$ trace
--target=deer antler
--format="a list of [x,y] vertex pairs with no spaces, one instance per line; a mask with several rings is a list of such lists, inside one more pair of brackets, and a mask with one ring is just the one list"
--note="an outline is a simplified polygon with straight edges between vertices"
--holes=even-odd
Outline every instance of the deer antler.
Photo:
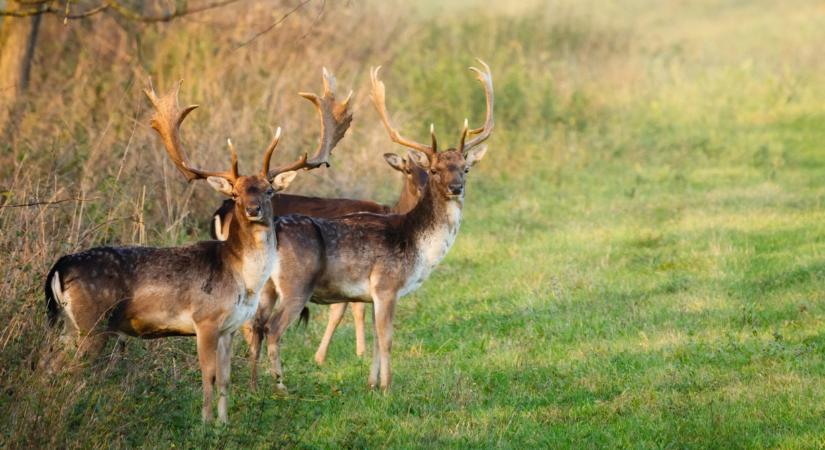
[[159,134],[169,156],[179,171],[186,177],[188,182],[199,179],[205,179],[211,176],[218,176],[234,182],[238,177],[237,153],[229,140],[228,144],[232,162],[230,171],[216,172],[203,170],[192,167],[187,156],[183,151],[180,143],[179,130],[181,124],[188,114],[199,106],[191,105],[181,109],[178,103],[178,94],[183,80],[177,83],[175,87],[166,94],[158,96],[155,91],[150,78],[148,87],[144,91],[156,111],[151,118],[151,126]]
[[[463,127],[458,150],[463,153],[485,141],[491,135],[494,123],[493,114],[493,86],[491,70],[484,61],[476,59],[484,67],[484,71],[474,67],[470,67],[485,90],[486,104],[487,109],[485,122],[482,127],[470,130],[466,118]],[[385,128],[394,142],[423,152],[432,157],[437,153],[437,143],[433,124],[430,129],[431,133],[432,145],[428,146],[405,138],[392,126],[386,110],[385,99],[385,85],[379,80],[378,75],[381,67],[379,66],[371,69],[370,74],[372,87],[371,96],[372,101],[383,122]],[[468,134],[477,136],[465,143]]]
[[[299,92],[300,95],[313,103],[318,111],[321,130],[318,147],[311,158],[305,153],[295,161],[285,165],[279,166],[272,170],[267,170],[269,178],[272,179],[280,173],[302,169],[310,170],[324,165],[329,166],[329,158],[333,149],[344,136],[352,120],[352,114],[347,108],[352,95],[352,90],[342,102],[336,104],[335,97],[336,79],[324,67],[322,73],[324,91],[321,97],[313,93]],[[277,135],[271,146],[277,145]],[[268,168],[268,161],[265,166]]]
[[266,151],[263,161],[263,166],[261,174],[262,176],[266,177],[268,176],[271,157],[280,140],[281,133],[281,129],[282,128],[278,127],[272,141]]
[[468,68],[475,73],[477,78],[484,88],[486,101],[486,118],[483,126],[468,132],[479,135],[464,144],[464,140],[467,132],[467,124],[466,119],[462,135],[460,151],[465,152],[485,141],[491,135],[494,124],[493,112],[494,100],[492,75],[489,67],[482,59],[475,58],[483,66],[484,71],[474,67]]
[[381,118],[385,128],[389,134],[391,140],[401,145],[418,150],[430,156],[434,156],[437,150],[434,129],[431,125],[431,135],[433,143],[433,147],[428,146],[405,138],[392,126],[387,113],[385,103],[385,88],[384,84],[378,77],[381,66],[379,66],[371,69],[370,74],[372,88],[371,93],[371,97],[373,104]]

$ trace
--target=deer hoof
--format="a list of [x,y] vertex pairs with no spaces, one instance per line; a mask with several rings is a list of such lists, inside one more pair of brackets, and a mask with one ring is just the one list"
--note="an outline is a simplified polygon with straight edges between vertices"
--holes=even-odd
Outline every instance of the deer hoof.
[[325,360],[325,355],[324,355],[317,353],[316,353],[314,357],[314,359],[318,365],[323,365]]

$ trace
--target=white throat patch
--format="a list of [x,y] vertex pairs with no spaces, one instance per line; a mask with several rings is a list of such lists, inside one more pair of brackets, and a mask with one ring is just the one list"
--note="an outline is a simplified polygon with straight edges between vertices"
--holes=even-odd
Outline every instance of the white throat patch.
[[460,228],[462,201],[448,201],[446,205],[445,217],[434,227],[418,239],[418,253],[414,269],[410,274],[407,281],[399,294],[403,296],[417,289],[428,277],[431,272],[446,255],[453,244]]

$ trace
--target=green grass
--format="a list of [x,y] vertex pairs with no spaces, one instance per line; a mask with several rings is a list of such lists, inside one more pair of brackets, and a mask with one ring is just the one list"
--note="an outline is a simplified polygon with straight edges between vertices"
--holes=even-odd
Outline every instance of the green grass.
[[[825,209],[825,73],[818,46],[825,38],[825,15],[816,2],[795,2],[793,7],[766,2],[711,1],[655,7],[652,2],[628,1],[601,10],[600,3],[553,3],[521,11],[429,22],[427,7],[409,20],[413,31],[394,49],[385,76],[390,110],[400,112],[406,132],[421,137],[430,121],[456,134],[464,114],[479,123],[483,109],[478,87],[463,69],[475,54],[487,59],[496,75],[497,127],[486,159],[471,173],[461,234],[447,258],[418,292],[402,299],[396,313],[393,353],[393,389],[388,396],[366,389],[369,360],[356,358],[350,320],[338,330],[323,368],[311,361],[327,317],[323,307],[315,307],[308,329],[293,327],[284,338],[283,358],[289,397],[275,397],[271,378],[264,374],[259,392],[250,392],[244,344],[236,343],[229,427],[205,427],[199,422],[200,384],[194,341],[184,338],[153,342],[129,341],[127,356],[107,367],[104,362],[78,375],[45,380],[26,368],[41,329],[3,334],[3,358],[13,368],[4,372],[0,445],[53,444],[84,447],[331,447],[818,448],[825,446]],[[42,324],[40,273],[32,269],[31,282],[15,290],[16,319],[26,313]],[[180,240],[204,236],[205,216],[190,218]],[[372,134],[383,134],[366,103],[357,118]],[[163,209],[162,199],[148,193],[149,208]],[[392,198],[392,190],[374,188],[380,198]]]

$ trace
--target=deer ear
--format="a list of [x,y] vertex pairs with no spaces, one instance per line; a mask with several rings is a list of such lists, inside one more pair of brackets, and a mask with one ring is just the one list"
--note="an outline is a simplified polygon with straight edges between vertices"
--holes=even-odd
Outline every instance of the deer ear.
[[214,176],[208,176],[207,181],[212,188],[219,192],[231,197],[232,193],[233,187],[230,181],[222,177]]
[[271,183],[273,187],[277,191],[281,191],[287,188],[297,175],[297,171],[290,171],[278,174],[272,181]]
[[413,150],[408,151],[408,156],[409,160],[420,167],[425,168],[425,169],[430,167],[430,161],[428,156],[421,152]]
[[468,168],[471,167],[479,161],[485,156],[487,149],[487,145],[483,145],[472,149],[468,151],[466,158],[466,165]]
[[222,241],[228,240],[229,234],[229,227],[231,223],[233,215],[229,214],[222,216],[218,212],[214,216],[214,223],[213,227],[215,236],[214,236],[217,240]]
[[403,158],[398,155],[394,153],[385,153],[383,156],[387,163],[394,169],[401,172],[405,172],[405,166]]

